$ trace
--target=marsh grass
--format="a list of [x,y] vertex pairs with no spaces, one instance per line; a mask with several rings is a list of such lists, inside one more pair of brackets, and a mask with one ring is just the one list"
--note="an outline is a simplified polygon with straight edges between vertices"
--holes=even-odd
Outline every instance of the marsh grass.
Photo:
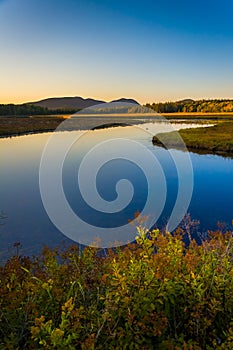
[[[227,121],[222,122],[218,122],[216,125],[203,128],[181,129],[178,134],[182,137],[184,143],[189,150],[196,151],[207,151],[202,153],[208,153],[208,151],[214,153],[220,153],[233,154],[233,122]],[[163,145],[159,139],[160,137],[167,148],[180,148],[181,146],[180,140],[176,132],[172,132],[168,133],[164,133],[153,137],[153,145]]]
[[51,117],[47,116],[35,117],[24,117],[0,117],[0,137],[2,137],[32,133],[42,132],[47,131],[52,131],[56,129],[65,118],[61,117],[54,117],[56,116]]

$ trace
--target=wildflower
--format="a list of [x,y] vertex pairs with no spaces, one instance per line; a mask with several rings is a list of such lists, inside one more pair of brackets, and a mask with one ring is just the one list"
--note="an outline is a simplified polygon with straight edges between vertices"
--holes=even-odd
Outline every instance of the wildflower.
[[45,318],[42,314],[42,316],[38,318],[35,318],[35,325],[37,326],[41,326],[44,322]]
[[64,331],[60,330],[62,329],[57,328],[53,330],[51,334],[51,338],[56,339],[54,338],[58,339],[56,338],[62,338],[64,334]]
[[72,297],[62,306],[62,310],[65,311],[67,310],[68,314],[69,313],[73,310],[74,306],[72,302],[73,302],[73,298]]
[[32,339],[37,337],[37,336],[40,332],[40,331],[39,327],[33,326],[31,328],[31,335]]
[[48,283],[44,282],[42,285],[42,289],[47,290],[49,286]]

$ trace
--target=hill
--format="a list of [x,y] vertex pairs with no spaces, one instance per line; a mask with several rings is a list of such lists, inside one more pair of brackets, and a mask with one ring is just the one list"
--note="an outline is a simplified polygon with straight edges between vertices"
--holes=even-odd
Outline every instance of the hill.
[[177,101],[177,103],[191,103],[195,101],[192,99],[186,98],[188,99],[185,99]]
[[[77,115],[79,114],[81,115],[86,114],[84,115],[93,114],[138,114],[151,113],[155,114],[153,110],[146,107],[140,105],[135,101],[134,103],[130,102],[120,102],[120,100],[117,101],[106,103],[99,104],[94,106],[91,106],[80,111]],[[126,99],[121,99],[121,100],[125,100]]]
[[129,98],[121,98],[116,100],[110,101],[113,102],[120,102],[131,103],[135,104],[140,105],[136,100]]
[[[81,97],[78,96],[74,97],[69,97],[49,98],[38,101],[33,102],[29,102],[28,104],[45,108],[48,108],[49,110],[62,109],[82,109],[86,108],[100,104],[105,103],[105,101],[97,100],[90,98],[85,99]],[[113,102],[122,102],[131,103],[139,105],[139,103],[133,99],[124,98],[120,98],[120,99],[112,101]]]
[[78,97],[69,97],[49,98],[34,102],[29,102],[28,104],[42,107],[47,108],[51,110],[56,109],[81,109],[85,108],[102,103],[105,101],[101,101],[90,98],[84,99],[81,97],[76,96]]
[[[83,110],[93,106],[95,109],[99,105],[104,105],[111,104],[111,102],[107,103],[104,101],[97,100],[90,98],[85,99],[81,97],[75,96],[77,97],[69,97],[49,98],[37,101],[20,104],[0,104],[0,116],[17,116],[40,115],[63,114],[73,114],[81,110]],[[142,108],[138,102],[133,99],[123,98],[114,101],[118,104],[120,103],[123,104],[127,103],[136,108]]]

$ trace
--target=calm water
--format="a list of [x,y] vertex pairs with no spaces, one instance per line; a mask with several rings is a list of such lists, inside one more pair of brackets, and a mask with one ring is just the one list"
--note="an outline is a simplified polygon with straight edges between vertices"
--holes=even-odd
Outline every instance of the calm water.
[[[137,210],[142,211],[145,202],[149,191],[143,171],[133,163],[119,157],[113,161],[105,164],[98,173],[96,180],[96,184],[99,194],[107,201],[113,201],[116,197],[115,185],[120,179],[125,178],[131,182],[134,189],[132,201],[125,209],[113,214],[99,212],[85,203],[77,185],[77,174],[80,163],[89,150],[108,139],[124,138],[137,141],[148,147],[161,165],[166,178],[167,192],[165,205],[157,222],[157,226],[165,226],[175,204],[178,191],[177,171],[172,158],[166,150],[152,145],[152,135],[159,131],[166,129],[166,125],[148,123],[138,127],[123,127],[89,131],[73,144],[66,156],[64,164],[62,177],[64,193],[73,211],[83,219],[92,225],[104,227],[120,226],[132,218]],[[0,260],[16,251],[13,243],[20,242],[22,246],[21,252],[25,254],[35,254],[39,252],[42,246],[46,244],[52,247],[63,242],[67,244],[73,242],[61,233],[50,220],[44,208],[41,198],[39,184],[39,168],[43,149],[51,134],[47,133],[0,139],[1,155],[0,196],[1,200],[0,208],[7,216],[0,230]],[[225,222],[230,226],[233,216],[233,160],[215,155],[201,155],[190,153],[194,177],[194,185],[192,198],[188,211],[193,219],[200,219],[200,231],[216,228],[217,221]],[[181,161],[185,157],[185,153],[181,151],[174,151]],[[81,131],[66,133],[68,139],[72,135],[80,135]],[[175,124],[177,129],[188,126],[187,125]],[[92,166],[87,177],[92,173]],[[49,166],[53,167],[52,161]],[[104,152],[108,153],[108,148]]]

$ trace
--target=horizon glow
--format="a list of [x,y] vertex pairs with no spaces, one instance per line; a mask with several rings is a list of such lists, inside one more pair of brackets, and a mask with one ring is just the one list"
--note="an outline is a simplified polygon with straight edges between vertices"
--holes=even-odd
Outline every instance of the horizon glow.
[[232,0],[224,0],[220,3],[211,0],[190,2],[183,0],[145,1],[120,0],[116,3],[105,0],[69,0],[65,1],[25,0],[0,0],[0,41],[2,49],[0,56],[0,76],[1,82],[0,103],[23,103],[53,97],[78,96],[108,101],[122,97],[133,98],[142,104],[148,102],[172,101],[188,98],[196,99],[225,98],[233,98],[233,24],[232,20],[233,4]]

